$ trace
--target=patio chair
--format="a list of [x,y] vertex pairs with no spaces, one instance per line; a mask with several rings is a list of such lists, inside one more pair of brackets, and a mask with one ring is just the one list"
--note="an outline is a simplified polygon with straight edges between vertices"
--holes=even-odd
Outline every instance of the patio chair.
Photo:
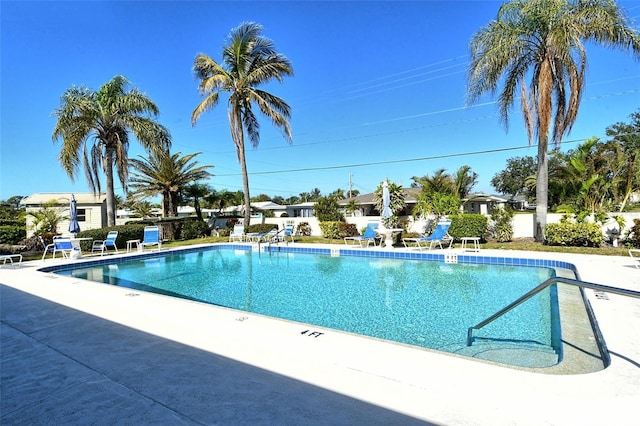
[[38,236],[39,239],[43,247],[44,251],[43,255],[42,260],[44,260],[48,251],[54,249],[54,244],[52,243],[47,245],[44,240],[42,236]]
[[252,234],[247,238],[250,238],[252,242],[266,242],[276,240],[278,239],[278,232],[279,234],[278,228],[274,228],[269,231],[265,233],[253,234]]
[[237,224],[235,225],[234,225],[233,229],[229,236],[229,242],[237,241],[242,243],[245,239],[244,225],[242,224]]
[[117,254],[118,250],[116,244],[116,239],[118,235],[118,231],[109,231],[105,240],[97,240],[93,242],[92,247],[92,252],[99,251],[101,252],[102,256],[106,250],[107,252],[110,247],[114,249]]
[[286,241],[288,237],[292,241],[290,242],[294,242],[293,233],[294,235],[294,225],[292,224],[286,224],[284,229],[282,232],[278,233],[278,237],[279,241]]
[[379,238],[377,234],[377,224],[369,223],[366,227],[363,235],[354,236],[348,237],[344,237],[345,244],[348,245],[348,241],[354,241],[354,246],[357,241],[361,247],[368,247],[371,242],[376,246],[376,239]]
[[636,268],[640,269],[640,249],[629,249],[629,254],[634,261],[635,261],[634,264]]
[[414,243],[415,245],[420,251],[424,248],[432,249],[437,244],[442,250],[443,246],[442,243],[448,241],[448,248],[451,248],[453,238],[448,234],[448,230],[451,224],[451,221],[442,221],[437,224],[435,229],[431,235],[415,238],[403,238],[403,245],[408,248],[410,243]]
[[63,258],[70,258],[71,254],[74,249],[72,242],[70,237],[53,237],[53,244],[54,245],[53,252],[53,260],[58,252],[62,254]]
[[143,250],[146,246],[150,246],[157,245],[159,251],[161,247],[161,243],[160,230],[159,226],[146,226],[144,229],[143,240],[140,244]]

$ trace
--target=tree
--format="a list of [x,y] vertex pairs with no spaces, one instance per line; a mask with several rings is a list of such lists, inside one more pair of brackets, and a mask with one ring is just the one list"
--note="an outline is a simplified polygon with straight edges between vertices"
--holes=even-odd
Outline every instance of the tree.
[[201,207],[200,200],[210,193],[211,189],[208,185],[199,183],[194,183],[184,187],[184,189],[182,193],[184,197],[192,200],[194,208],[195,209],[197,218],[201,221],[203,220]]
[[[587,59],[584,42],[594,42],[600,45],[631,49],[636,56],[640,56],[640,34],[632,28],[629,20],[613,0],[515,0],[503,4],[499,10],[496,19],[478,31],[471,39],[471,62],[468,72],[468,94],[470,103],[477,102],[484,93],[496,94],[500,85],[504,85],[497,99],[501,120],[508,129],[509,110],[519,96],[530,142],[536,135],[538,146],[536,184],[537,241],[544,241],[548,200],[548,149],[549,137],[557,148],[563,136],[569,133],[576,119],[585,82],[585,74]],[[525,79],[530,79],[528,89]]]
[[184,188],[192,182],[208,178],[212,175],[206,170],[212,167],[208,165],[201,166],[193,159],[202,153],[195,153],[182,156],[180,152],[171,155],[168,150],[167,152],[153,153],[149,154],[148,158],[140,156],[128,160],[132,169],[131,188],[135,196],[142,197],[154,197],[158,195],[162,196],[163,217],[173,217],[177,216],[178,199]]
[[71,87],[61,96],[61,104],[54,112],[57,121],[52,137],[54,143],[60,139],[63,145],[58,159],[70,178],[74,180],[81,161],[90,187],[94,192],[101,192],[100,169],[104,172],[106,181],[107,225],[115,226],[116,201],[115,200],[113,166],[117,169],[120,181],[126,192],[128,178],[127,153],[129,146],[129,132],[133,134],[147,152],[156,153],[169,149],[171,142],[169,131],[155,120],[160,111],[151,99],[134,88],[129,90],[129,81],[124,76],[116,76],[96,91],[81,87]]
[[434,171],[433,177],[428,174],[421,177],[412,177],[413,182],[411,186],[414,187],[421,187],[423,192],[432,193],[437,193],[452,194],[455,190],[453,180],[449,174],[447,174],[445,167]]
[[344,216],[340,211],[340,207],[336,199],[331,197],[320,197],[315,201],[314,208],[315,215],[320,222],[337,221],[344,222]]
[[619,212],[623,211],[631,193],[640,189],[640,111],[630,115],[631,119],[631,124],[619,122],[611,126],[606,129],[606,134],[611,137],[611,141],[617,144],[623,153],[625,158],[624,167],[619,180],[618,190],[622,195],[619,206]]
[[454,195],[461,199],[463,199],[467,197],[477,182],[478,181],[478,177],[477,173],[471,171],[471,166],[465,165],[458,169],[453,177]]
[[199,91],[205,97],[192,113],[193,126],[203,113],[214,108],[218,103],[221,91],[229,93],[228,106],[228,115],[232,139],[235,145],[243,179],[245,212],[244,217],[245,227],[250,224],[250,200],[249,185],[245,154],[245,131],[252,146],[257,149],[260,138],[259,123],[253,109],[254,104],[277,127],[281,129],[286,140],[292,143],[292,134],[289,123],[290,107],[284,100],[257,87],[275,80],[282,82],[283,77],[293,75],[292,66],[288,59],[276,51],[274,44],[271,40],[262,36],[262,25],[249,22],[234,28],[229,35],[222,54],[222,63],[220,64],[204,54],[197,54],[194,65],[194,72],[199,81]]
[[57,201],[54,199],[43,204],[43,208],[39,210],[27,213],[27,215],[33,217],[32,226],[36,233],[50,233],[57,234],[58,232],[57,228],[60,222],[65,220],[69,220],[68,216],[62,214],[62,209]]
[[499,193],[509,195],[513,197],[520,195],[525,196],[527,200],[532,201],[536,193],[529,188],[525,182],[531,176],[535,176],[537,166],[535,158],[531,156],[515,157],[507,159],[507,164],[505,169],[494,176],[491,180],[491,184]]

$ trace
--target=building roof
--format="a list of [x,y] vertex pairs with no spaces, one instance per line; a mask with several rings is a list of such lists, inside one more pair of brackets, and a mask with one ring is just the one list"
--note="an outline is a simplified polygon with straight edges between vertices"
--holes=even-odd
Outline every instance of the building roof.
[[102,204],[106,199],[106,194],[80,193],[35,193],[23,199],[20,204],[25,206],[42,205],[54,200],[61,204],[69,204],[72,194],[74,195],[78,204]]
[[[375,193],[371,193],[367,194],[364,194],[354,197],[349,198],[339,201],[339,205],[344,206],[348,204],[352,201],[354,201],[356,205],[371,205],[375,204]],[[404,199],[406,203],[416,203],[417,198],[421,191],[421,188],[413,187],[403,188]]]

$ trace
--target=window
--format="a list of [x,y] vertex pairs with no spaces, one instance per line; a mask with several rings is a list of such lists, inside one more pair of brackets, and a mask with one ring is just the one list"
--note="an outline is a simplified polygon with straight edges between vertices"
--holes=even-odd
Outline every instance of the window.
[[86,209],[79,209],[78,208],[77,213],[78,222],[85,222],[86,220]]

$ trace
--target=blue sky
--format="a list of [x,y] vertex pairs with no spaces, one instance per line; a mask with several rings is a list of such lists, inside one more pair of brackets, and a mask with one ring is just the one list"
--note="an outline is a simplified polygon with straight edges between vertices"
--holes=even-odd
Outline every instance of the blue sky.
[[[487,1],[320,1],[207,2],[203,1],[1,1],[0,199],[40,192],[90,192],[82,169],[73,183],[57,163],[61,145],[50,138],[56,122],[52,114],[65,90],[74,85],[96,89],[116,75],[124,75],[160,107],[159,121],[169,129],[173,138],[172,152],[199,153],[198,162],[214,166],[209,184],[215,189],[242,190],[242,181],[235,151],[230,137],[225,98],[192,128],[190,114],[201,100],[191,66],[197,53],[204,53],[220,61],[222,46],[230,30],[246,20],[263,24],[264,33],[293,64],[295,75],[266,89],[288,101],[292,108],[293,144],[289,145],[267,119],[261,121],[261,142],[257,149],[248,148],[247,155],[251,195],[289,196],[319,188],[324,195],[338,188],[348,190],[349,182],[362,193],[372,192],[384,178],[409,187],[412,176],[421,176],[443,167],[452,173],[462,165],[469,165],[480,176],[475,192],[495,192],[489,182],[513,156],[537,155],[535,146],[529,147],[517,105],[512,114],[508,133],[499,122],[493,98],[487,97],[474,107],[465,107],[466,73],[469,40],[475,32],[494,18],[501,2]],[[572,132],[566,139],[562,149],[576,148],[578,142],[593,136],[604,136],[606,127],[628,118],[640,105],[640,63],[628,53],[587,46],[589,65],[581,110]],[[620,1],[636,24],[640,16],[640,1]],[[135,142],[131,144],[130,158],[144,153]]]

